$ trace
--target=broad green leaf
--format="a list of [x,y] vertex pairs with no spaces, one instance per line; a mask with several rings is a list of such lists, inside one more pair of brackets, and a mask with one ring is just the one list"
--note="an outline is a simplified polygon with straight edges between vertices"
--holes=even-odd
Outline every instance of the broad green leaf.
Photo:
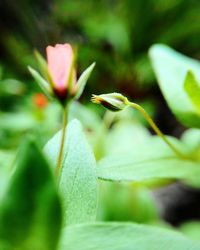
[[100,117],[100,116],[97,115],[97,113],[88,108],[84,105],[83,105],[78,102],[75,101],[70,105],[69,110],[69,116],[68,118],[69,120],[78,119],[86,130],[92,131],[96,132],[101,125],[102,127],[102,121]]
[[9,179],[10,176],[8,172],[8,169],[4,168],[5,167],[0,167],[0,205],[2,201],[3,196],[4,198],[4,193],[6,189]]
[[71,226],[65,229],[62,239],[60,250],[102,250],[200,250],[200,243],[187,238],[178,232],[166,229],[162,229],[158,227],[146,226],[146,225],[130,223],[98,223],[94,224],[91,224]]
[[106,150],[107,154],[112,155],[121,155],[129,153],[127,152],[133,153],[131,152],[138,148],[138,144],[146,143],[146,141],[150,139],[150,134],[147,129],[140,124],[136,123],[135,124],[131,121],[124,121],[124,120],[115,124],[110,131],[106,137]]
[[2,80],[0,82],[0,96],[20,96],[24,94],[26,89],[26,86],[22,82],[15,79],[9,78],[8,79]]
[[157,221],[159,220],[158,210],[156,206],[155,200],[150,191],[146,188],[130,183],[108,182],[102,181],[100,187],[100,193],[98,211],[98,216],[97,220],[100,221],[131,221],[141,223],[149,223]]
[[173,50],[167,46],[158,44],[151,47],[149,52],[151,61],[160,87],[163,94],[169,106],[177,118],[185,125],[191,127],[200,127],[200,117],[199,113],[192,103],[190,99],[184,89],[184,82],[186,74],[190,69],[194,74],[196,79],[199,80],[200,78],[200,63],[197,61],[189,58]]
[[200,222],[198,221],[191,221],[187,222],[183,224],[179,227],[179,230],[188,237],[192,238],[190,239],[199,240],[200,242]]
[[181,138],[181,140],[186,146],[187,144],[187,146],[191,152],[193,152],[196,156],[197,158],[198,156],[200,160],[200,130],[198,129],[196,129],[192,128],[194,129],[189,129],[184,132]]
[[[78,120],[74,120],[69,123],[67,128],[66,139],[64,149],[62,165],[62,170],[60,180],[60,189],[64,200],[65,220],[67,224],[71,224],[92,221],[96,218],[97,196],[97,192],[96,165],[95,160],[92,152],[87,142],[83,133],[81,124]],[[57,161],[58,153],[60,145],[61,135],[61,130],[49,141],[45,147],[45,152],[51,163],[55,165]]]
[[[199,161],[199,167],[200,165],[200,130],[198,129],[196,129],[192,128],[194,129],[189,129],[184,132],[181,138],[181,141],[188,147],[190,154],[191,155],[196,159]],[[200,187],[200,175],[198,174],[194,175],[192,175],[192,177],[186,180],[187,185],[189,185],[193,187],[198,188]]]
[[188,71],[184,82],[184,86],[185,90],[189,97],[191,101],[199,113],[200,113],[200,85],[197,81],[195,77],[192,72],[193,71]]
[[7,150],[0,150],[0,170],[2,170],[2,168],[6,168],[7,169],[11,168],[12,163],[13,164],[15,157],[16,154],[15,151]]
[[94,154],[96,159],[100,158],[104,151],[104,145],[102,145],[104,141],[106,129],[99,115],[88,107],[86,107],[77,102],[73,102],[70,106],[69,111],[69,115],[68,119],[70,120],[74,119],[78,119],[84,127],[84,131],[86,132],[87,138],[89,142],[93,149]]
[[[162,142],[159,138],[155,137],[148,141],[148,139],[144,145],[138,145],[137,149],[135,148],[132,153],[114,156],[110,156],[106,157],[99,162],[97,170],[97,174],[100,179],[118,181],[133,181],[137,182],[146,181],[154,179],[188,179],[200,174],[200,162],[195,162],[190,160],[182,159],[178,158],[169,147]],[[181,147],[175,139],[168,138],[179,149],[186,154],[184,151],[184,147]]]
[[75,99],[78,99],[81,95],[89,78],[95,66],[95,63],[93,63],[83,72],[78,80],[77,84],[77,88],[78,90],[75,96]]
[[54,180],[48,164],[44,158],[41,151],[39,150],[34,141],[29,140],[21,146],[18,156],[18,160],[14,174],[11,177],[2,198],[0,206],[0,244],[8,246],[4,249],[29,250],[37,249],[46,250],[55,250],[58,242],[62,221],[61,205]]
[[126,156],[122,158],[120,157],[110,157],[101,161],[97,170],[97,174],[100,179],[118,181],[133,181],[137,182],[149,180],[154,179],[183,179],[191,178],[196,174],[200,174],[200,170],[198,170],[200,163],[196,163],[191,161],[181,160],[176,158],[170,157],[157,157],[144,161],[135,161],[132,156]]
[[0,129],[11,130],[9,131],[19,132],[28,130],[33,128],[36,124],[36,120],[34,120],[34,118],[32,114],[25,112],[10,113],[8,112],[1,112],[0,115]]

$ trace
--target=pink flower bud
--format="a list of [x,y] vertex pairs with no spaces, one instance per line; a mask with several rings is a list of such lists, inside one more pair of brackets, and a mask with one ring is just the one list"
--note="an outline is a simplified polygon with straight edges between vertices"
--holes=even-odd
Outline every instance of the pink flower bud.
[[75,56],[73,51],[71,45],[66,43],[67,44],[57,44],[54,46],[47,46],[46,50],[47,56],[47,61],[35,50],[35,55],[39,65],[40,71],[42,75],[31,67],[28,66],[29,71],[35,80],[39,85],[47,97],[48,96],[49,98],[53,97],[59,101],[64,107],[70,100],[79,98],[83,91],[89,77],[95,65],[95,62],[91,65],[82,73],[80,77],[77,82],[76,71],[74,65],[74,58]]
[[72,72],[73,60],[74,55],[73,52],[72,47],[68,44],[57,44],[55,47],[49,46],[46,48],[48,69],[50,75],[52,79],[52,83],[56,93],[61,97],[66,95],[67,89],[69,84],[71,72]]

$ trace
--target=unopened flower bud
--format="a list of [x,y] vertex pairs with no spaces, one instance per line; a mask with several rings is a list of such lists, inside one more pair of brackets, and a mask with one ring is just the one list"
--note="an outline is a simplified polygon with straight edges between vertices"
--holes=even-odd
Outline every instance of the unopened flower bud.
[[109,94],[93,95],[91,100],[92,100],[93,103],[100,104],[102,105],[106,108],[112,111],[119,111],[124,109],[127,105],[127,98],[122,95],[119,93],[111,93]]
[[47,62],[48,70],[52,80],[54,92],[57,97],[63,102],[64,101],[65,102],[68,93],[68,89],[70,84],[71,78],[73,71],[73,58],[74,56],[72,48],[69,44],[58,44],[54,47],[52,46],[48,46],[46,50],[47,52]]
[[75,56],[72,48],[70,44],[58,44],[55,46],[48,46],[46,50],[47,54],[47,61],[37,52],[35,52],[36,58],[39,64],[41,73],[42,73],[43,77],[35,70],[29,66],[29,70],[31,74],[44,92],[46,96],[50,97],[54,97],[61,102],[62,105],[66,105],[67,102],[72,99],[78,99],[82,93],[89,77],[95,65],[95,62],[91,65],[85,70],[77,81],[75,68],[74,67],[74,60]]

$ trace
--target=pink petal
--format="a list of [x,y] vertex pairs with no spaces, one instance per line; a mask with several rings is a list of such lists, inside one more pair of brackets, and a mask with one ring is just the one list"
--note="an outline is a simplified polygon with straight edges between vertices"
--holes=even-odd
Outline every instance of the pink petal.
[[49,46],[46,48],[47,56],[48,69],[51,76],[54,84],[56,88],[61,90],[62,89],[67,88],[70,72],[73,60],[73,52],[72,47],[68,44],[60,45],[62,44],[57,44],[55,47]]

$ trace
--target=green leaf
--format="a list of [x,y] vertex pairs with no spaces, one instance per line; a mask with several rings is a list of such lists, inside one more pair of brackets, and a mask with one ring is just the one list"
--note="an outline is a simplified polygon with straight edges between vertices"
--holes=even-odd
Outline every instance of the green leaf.
[[25,112],[0,112],[0,129],[2,130],[4,129],[10,131],[17,132],[26,131],[35,127],[36,125],[36,121],[31,113]]
[[[189,179],[196,175],[200,175],[200,167],[199,169],[200,162],[196,162],[189,160],[177,158],[171,150],[159,138],[155,137],[148,141],[143,145],[138,145],[137,149],[135,148],[132,153],[114,156],[106,157],[99,162],[97,170],[97,174],[100,179],[118,181],[134,181],[136,182],[147,181],[155,179],[170,179],[174,180],[179,179]],[[181,147],[176,140],[172,140],[172,138],[167,138],[180,149],[183,153],[184,147]]]
[[83,105],[78,102],[74,101],[75,102],[72,102],[69,108],[69,114],[68,118],[69,120],[78,119],[86,130],[93,131],[97,131],[100,126],[102,126],[102,121],[95,111],[92,110],[84,105]]
[[106,129],[100,117],[95,110],[93,110],[75,101],[70,105],[68,119],[70,120],[74,119],[78,119],[84,127],[84,132],[85,130],[87,134],[87,138],[89,142],[89,143],[93,149],[94,155],[95,153],[95,158],[97,159],[103,155],[104,151],[104,145],[102,145],[104,141]]
[[192,128],[194,129],[189,129],[184,132],[181,138],[181,140],[186,146],[187,144],[187,146],[191,152],[193,152],[196,156],[197,158],[198,156],[200,160],[200,130],[198,129],[196,129]]
[[97,220],[100,221],[124,221],[122,222],[128,221],[132,221],[140,223],[149,223],[154,222],[159,220],[159,216],[154,197],[152,197],[151,191],[147,188],[136,185],[127,185],[127,183],[112,182],[108,182],[102,181],[100,187],[100,193],[98,211],[98,216]]
[[32,76],[35,80],[44,93],[48,98],[52,99],[51,93],[52,95],[52,90],[49,84],[37,71],[32,68],[33,67],[28,66],[28,69]]
[[184,89],[184,82],[187,71],[191,69],[197,79],[200,79],[200,63],[197,61],[189,58],[173,50],[167,46],[158,44],[151,47],[149,52],[151,61],[160,87],[163,94],[168,104],[172,111],[179,120],[181,122],[185,125],[191,127],[200,127],[200,118],[199,113],[192,103]]
[[0,242],[8,247],[4,249],[14,250],[12,249],[27,250],[39,249],[44,250],[55,250],[58,242],[62,221],[61,205],[54,180],[48,164],[44,158],[41,151],[39,150],[34,141],[30,140],[24,143],[21,148],[18,155],[19,159],[14,173],[11,178],[1,201],[0,210]]
[[188,237],[192,238],[190,239],[199,240],[200,242],[200,222],[198,221],[190,221],[188,222],[187,222],[183,224],[181,224],[180,228],[179,226],[179,230]]
[[189,97],[191,101],[199,113],[200,115],[200,86],[195,77],[191,71],[188,71],[184,82],[184,86],[185,90]]
[[15,159],[15,151],[7,150],[0,150],[0,170],[4,169],[4,168],[8,169],[12,167],[11,166]]
[[[83,133],[81,124],[78,120],[74,120],[69,123],[67,130],[66,137],[63,155],[62,168],[60,179],[60,189],[63,196],[64,204],[65,216],[65,220],[67,224],[71,224],[92,221],[96,218],[97,196],[97,190],[96,165],[95,161],[94,156],[87,142]],[[45,147],[45,152],[50,161],[55,165],[56,165],[60,144],[61,136],[61,130],[49,141]]]
[[71,226],[65,229],[60,248],[60,250],[102,250],[159,250],[200,250],[200,243],[189,239],[185,237],[181,234],[175,231],[164,229],[157,227],[148,226],[139,224],[129,223],[97,223],[95,224],[89,224],[83,225]]
[[147,181],[153,179],[183,179],[192,178],[192,176],[196,174],[200,174],[200,170],[198,168],[200,164],[191,161],[181,160],[176,158],[170,157],[157,157],[144,161],[137,161],[131,156],[126,156],[122,158],[120,157],[112,157],[106,158],[100,162],[97,172],[99,179],[118,181],[136,181],[134,182]]
[[77,88],[78,90],[75,96],[75,99],[78,99],[81,95],[82,94],[86,84],[95,66],[95,62],[91,64],[81,75],[77,83]]
[[9,179],[10,176],[8,172],[9,172],[8,169],[7,169],[4,167],[0,166],[0,205],[2,202],[2,200],[4,196],[4,193],[6,189]]
[[24,95],[24,94],[26,90],[26,86],[22,82],[15,79],[9,78],[0,81],[0,96],[20,96]]
[[[191,154],[193,157],[199,161],[199,167],[200,165],[200,130],[198,129],[196,129],[192,128],[194,129],[189,129],[184,132],[181,138],[181,140],[188,148],[190,152],[190,156]],[[186,180],[186,184],[196,188],[200,188],[200,175],[198,174],[194,175],[192,175],[192,177]]]
[[150,138],[150,134],[146,128],[140,124],[135,123],[135,124],[131,121],[126,121],[124,118],[123,120],[114,124],[106,137],[106,150],[107,154],[112,155],[120,155],[130,153],[138,147],[138,144],[146,143],[146,141]]

